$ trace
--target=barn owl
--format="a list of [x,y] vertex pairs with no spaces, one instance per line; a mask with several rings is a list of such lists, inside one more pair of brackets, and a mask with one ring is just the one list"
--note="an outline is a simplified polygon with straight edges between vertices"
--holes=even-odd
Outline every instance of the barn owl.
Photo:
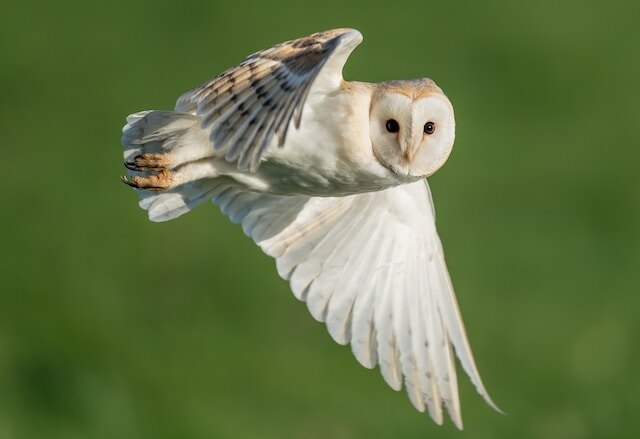
[[123,130],[124,159],[128,174],[123,181],[137,190],[141,206],[153,221],[167,221],[186,213],[204,201],[211,200],[276,262],[278,274],[289,282],[294,295],[306,303],[313,318],[326,323],[330,335],[340,344],[350,344],[355,357],[367,369],[379,365],[384,380],[396,391],[404,385],[413,405],[441,425],[445,407],[457,428],[462,428],[454,352],[479,393],[497,410],[481,380],[469,346],[435,226],[435,218],[430,191],[425,178],[437,171],[446,161],[454,144],[455,126],[453,108],[443,91],[430,79],[369,83],[344,81],[341,71],[348,57],[363,37],[356,29],[334,29],[280,44],[254,54],[178,99],[174,111],[142,111],[129,116]]

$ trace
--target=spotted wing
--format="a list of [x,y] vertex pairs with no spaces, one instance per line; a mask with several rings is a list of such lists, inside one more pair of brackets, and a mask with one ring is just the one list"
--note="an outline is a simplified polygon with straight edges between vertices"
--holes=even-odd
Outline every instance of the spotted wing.
[[339,84],[342,77],[342,67],[350,53],[362,39],[360,32],[349,29],[337,29],[311,35],[307,37],[286,42],[249,56],[241,64],[226,71],[210,81],[180,97],[176,106],[176,111],[193,112],[202,117],[202,127],[210,130],[210,139],[216,150],[223,151],[226,159],[237,164],[240,169],[255,171],[259,165],[263,154],[276,135],[279,147],[284,144],[288,129],[292,120],[299,129],[305,101],[311,87],[318,75],[328,76],[332,83]]

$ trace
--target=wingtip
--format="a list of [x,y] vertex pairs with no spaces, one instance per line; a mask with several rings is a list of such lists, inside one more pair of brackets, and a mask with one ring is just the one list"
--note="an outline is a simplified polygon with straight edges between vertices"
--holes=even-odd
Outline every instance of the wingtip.
[[363,40],[363,36],[361,32],[356,29],[352,28],[338,28],[327,32],[333,33],[337,36],[333,37],[341,39],[339,40],[346,39],[350,40],[355,43],[358,44]]
[[352,43],[356,45],[361,43],[363,40],[363,36],[361,32],[356,29],[351,28],[347,28],[345,33],[344,35],[351,40]]
[[343,28],[332,31],[337,33],[337,36],[332,39],[333,43],[345,50],[351,51],[357,46],[362,43],[363,39],[362,33],[355,29],[351,28]]
[[463,425],[462,414],[459,405],[456,407],[451,407],[447,405],[446,408],[450,419],[456,428],[460,430],[463,430]]
[[483,398],[488,405],[493,409],[499,413],[503,415],[504,415],[508,414],[500,408],[495,403],[491,398],[486,391],[482,392],[483,391],[478,390],[478,392]]

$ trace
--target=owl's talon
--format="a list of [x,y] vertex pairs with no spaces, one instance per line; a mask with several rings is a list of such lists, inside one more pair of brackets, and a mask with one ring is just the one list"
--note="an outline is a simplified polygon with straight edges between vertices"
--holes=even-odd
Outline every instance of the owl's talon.
[[[120,180],[125,184],[131,187],[132,187],[136,188],[137,186],[129,177],[125,176],[120,176]],[[126,167],[126,163],[125,161],[125,165]]]
[[172,187],[173,177],[170,171],[164,170],[157,174],[146,177],[135,176],[131,178],[123,176],[121,177],[121,181],[128,186],[138,189],[157,191],[165,190]]
[[[139,169],[133,162],[129,162],[125,161],[124,164],[125,168],[126,168],[133,171],[138,171]],[[125,177],[122,177],[122,178],[124,182]]]
[[160,171],[166,169],[170,169],[171,164],[165,154],[157,154],[145,153],[147,154],[142,154],[135,157],[132,162],[125,161],[124,166],[130,170],[139,172]]

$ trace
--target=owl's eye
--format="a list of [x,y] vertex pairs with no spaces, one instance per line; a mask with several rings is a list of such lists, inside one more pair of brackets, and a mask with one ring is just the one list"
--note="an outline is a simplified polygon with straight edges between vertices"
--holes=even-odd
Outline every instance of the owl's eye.
[[424,126],[424,133],[428,134],[429,135],[434,133],[435,131],[435,125],[433,122],[429,121]]
[[398,123],[397,121],[393,119],[389,119],[386,123],[386,130],[391,133],[395,133],[399,131],[400,128]]

